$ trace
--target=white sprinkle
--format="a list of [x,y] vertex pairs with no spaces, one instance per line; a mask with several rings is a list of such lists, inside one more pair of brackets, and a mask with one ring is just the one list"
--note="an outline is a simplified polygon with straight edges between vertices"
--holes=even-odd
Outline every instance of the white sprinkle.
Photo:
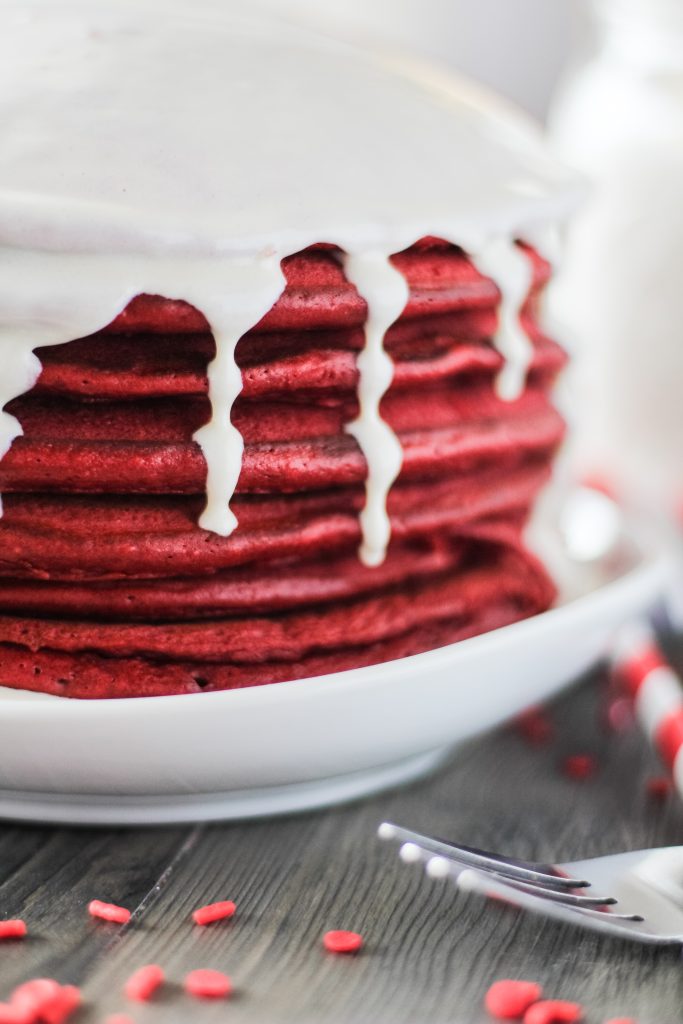
[[457,878],[457,883],[459,888],[464,891],[480,891],[480,875],[475,871],[471,869],[465,869]]
[[423,852],[421,848],[413,843],[409,842],[402,845],[399,854],[402,861],[407,864],[419,862],[423,856]]
[[426,866],[426,872],[429,877],[433,879],[442,879],[448,877],[451,872],[451,863],[446,857],[436,856],[430,859]]

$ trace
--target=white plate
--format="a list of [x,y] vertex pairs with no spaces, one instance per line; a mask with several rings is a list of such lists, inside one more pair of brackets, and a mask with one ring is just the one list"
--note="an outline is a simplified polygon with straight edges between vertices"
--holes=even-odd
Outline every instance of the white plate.
[[432,768],[459,742],[497,724],[527,706],[550,697],[604,656],[617,627],[652,606],[665,585],[669,571],[667,554],[621,530],[620,542],[629,550],[624,564],[616,562],[614,552],[583,570],[583,593],[534,618],[434,651],[385,664],[304,680],[220,693],[133,699],[78,701],[0,689],[0,816],[23,820],[94,824],[156,823],[252,817],[319,807],[412,779]]

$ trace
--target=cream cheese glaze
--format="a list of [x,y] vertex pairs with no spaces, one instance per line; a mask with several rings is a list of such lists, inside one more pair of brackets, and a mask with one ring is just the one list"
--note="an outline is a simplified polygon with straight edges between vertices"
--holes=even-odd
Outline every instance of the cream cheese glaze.
[[[207,317],[217,351],[208,371],[212,419],[195,435],[207,464],[207,500],[200,526],[227,536],[237,524],[229,505],[240,473],[243,443],[229,416],[242,382],[234,356],[236,343],[271,307],[285,288],[280,259],[317,242],[335,243],[345,254],[346,273],[368,305],[365,348],[359,359],[359,416],[347,426],[364,452],[368,470],[361,557],[370,566],[382,562],[390,534],[385,498],[402,465],[400,443],[379,413],[379,402],[391,382],[392,365],[383,348],[384,334],[405,307],[408,289],[389,257],[430,234],[465,248],[481,271],[494,278],[502,295],[496,343],[507,361],[498,383],[500,395],[513,400],[523,388],[530,347],[517,315],[531,279],[526,257],[514,244],[563,219],[576,200],[576,179],[546,156],[538,135],[524,120],[465,85],[357,50],[296,25],[203,0],[191,5],[151,0],[0,0],[3,27],[0,50],[0,407],[32,387],[41,371],[34,347],[60,344],[102,329],[139,293],[189,301]],[[0,459],[22,431],[17,420],[4,411],[0,415]]]

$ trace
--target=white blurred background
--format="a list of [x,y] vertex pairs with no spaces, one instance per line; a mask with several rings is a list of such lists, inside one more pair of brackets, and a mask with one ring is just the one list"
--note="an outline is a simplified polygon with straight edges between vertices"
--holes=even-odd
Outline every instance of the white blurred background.
[[555,295],[554,312],[567,329],[559,335],[573,352],[574,397],[569,408],[577,472],[600,478],[629,501],[683,518],[683,166],[683,0],[263,0],[283,12],[309,18],[327,30],[372,45],[391,46],[437,60],[496,89],[547,124],[550,142],[564,160],[582,171],[592,184],[592,194],[572,227]]
[[338,31],[402,47],[446,63],[502,92],[540,118],[544,117],[553,87],[585,22],[581,0],[267,0],[270,5],[284,11],[301,13]]

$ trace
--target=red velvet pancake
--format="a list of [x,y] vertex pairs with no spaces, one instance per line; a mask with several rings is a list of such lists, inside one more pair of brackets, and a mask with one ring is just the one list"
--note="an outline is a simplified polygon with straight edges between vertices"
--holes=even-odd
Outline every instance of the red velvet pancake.
[[368,569],[357,558],[367,465],[356,442],[343,428],[356,414],[357,356],[362,346],[366,306],[344,276],[335,250],[318,246],[283,261],[288,288],[266,317],[240,341],[237,354],[245,385],[231,417],[246,441],[242,470],[232,506],[240,526],[226,539],[197,526],[207,474],[202,452],[191,437],[209,418],[206,370],[215,348],[203,315],[186,303],[139,295],[108,328],[91,337],[37,351],[44,370],[34,389],[7,406],[25,430],[0,463],[5,513],[0,524],[0,684],[77,697],[108,697],[195,692],[291,680],[418,653],[532,615],[549,606],[555,592],[543,568],[524,546],[521,532],[564,430],[548,394],[565,355],[537,326],[537,298],[548,277],[549,266],[530,250],[535,279],[522,315],[535,349],[526,391],[513,403],[497,398],[493,384],[503,362],[493,346],[499,291],[454,246],[428,240],[393,258],[410,285],[410,302],[385,339],[396,373],[380,410],[404,446],[404,466],[388,500],[393,535],[385,563]]

